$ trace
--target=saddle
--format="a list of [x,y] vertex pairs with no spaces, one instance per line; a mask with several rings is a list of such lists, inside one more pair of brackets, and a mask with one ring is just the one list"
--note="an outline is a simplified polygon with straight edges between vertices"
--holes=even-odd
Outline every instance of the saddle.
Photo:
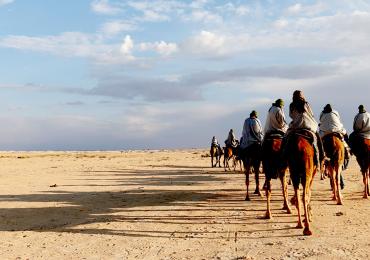
[[321,139],[319,140],[320,137],[316,136],[316,134],[311,131],[307,129],[298,129],[300,130],[296,130],[290,134],[293,136],[298,137],[302,137],[308,141],[313,147],[314,151],[314,161],[315,165],[320,165],[320,158],[324,158],[324,155],[321,155],[321,153],[324,154],[324,149],[323,151],[322,143]]
[[333,133],[328,134],[323,137],[322,139],[325,143],[325,139],[329,138],[330,137],[336,137],[340,139],[342,142],[343,140],[343,135],[337,132],[333,132]]
[[285,135],[285,133],[281,131],[277,130],[276,131],[272,131],[266,134],[264,138],[264,140],[280,139],[283,139]]
[[312,144],[314,143],[316,137],[315,137],[314,133],[313,133],[309,130],[303,129],[299,129],[294,131],[293,130],[292,135],[297,136],[303,137],[304,138]]

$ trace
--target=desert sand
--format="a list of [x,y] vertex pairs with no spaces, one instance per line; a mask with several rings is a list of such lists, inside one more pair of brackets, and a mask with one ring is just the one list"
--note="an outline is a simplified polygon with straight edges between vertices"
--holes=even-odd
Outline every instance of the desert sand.
[[[272,207],[273,220],[263,220],[266,204],[265,199],[252,194],[249,202],[244,201],[244,175],[239,172],[225,172],[220,168],[211,168],[206,149],[179,150],[106,152],[0,152],[1,165],[0,170],[0,226],[1,230],[0,243],[1,259],[215,259],[370,259],[370,201],[362,198],[363,184],[358,165],[353,158],[349,170],[344,172],[346,184],[343,194],[345,203],[341,207],[331,200],[329,181],[315,177],[312,195],[313,215],[313,237],[302,236],[302,229],[295,229],[297,219],[295,207],[291,216],[282,211],[282,198],[279,180],[273,180]],[[293,192],[289,185],[290,198]]]

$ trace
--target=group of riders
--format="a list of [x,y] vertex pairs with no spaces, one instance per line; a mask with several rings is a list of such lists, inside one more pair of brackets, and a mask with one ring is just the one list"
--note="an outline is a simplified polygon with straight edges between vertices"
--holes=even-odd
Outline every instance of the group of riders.
[[[312,135],[312,142],[315,152],[315,156],[314,160],[316,164],[321,165],[327,159],[321,139],[330,134],[336,133],[341,139],[345,148],[345,162],[344,167],[348,167],[349,158],[352,153],[357,156],[356,140],[363,138],[370,139],[370,115],[362,104],[358,108],[358,114],[354,117],[353,132],[349,137],[341,121],[339,113],[328,104],[324,108],[320,116],[320,124],[315,119],[311,107],[306,100],[302,91],[296,90],[293,94],[292,102],[289,107],[289,115],[292,120],[288,126],[283,108],[285,102],[281,99],[277,99],[269,109],[266,121],[265,127],[263,128],[256,111],[252,111],[249,118],[244,121],[242,135],[239,142],[235,136],[233,129],[230,130],[228,137],[225,141],[226,147],[232,147],[235,153],[241,156],[249,151],[251,147],[259,147],[262,152],[264,139],[275,136],[279,136],[283,139],[282,150],[282,156],[287,157],[289,142],[291,133],[301,130],[309,131]],[[222,154],[221,148],[215,136],[212,137],[212,146],[217,146]]]

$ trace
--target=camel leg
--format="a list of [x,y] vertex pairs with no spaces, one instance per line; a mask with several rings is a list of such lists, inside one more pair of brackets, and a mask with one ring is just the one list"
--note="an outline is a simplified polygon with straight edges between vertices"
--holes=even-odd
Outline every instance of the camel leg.
[[254,166],[255,176],[256,188],[254,194],[257,194],[262,197],[262,194],[260,190],[259,175],[259,164],[258,166]]
[[227,158],[223,160],[227,162],[224,164],[225,171],[229,170],[230,171],[231,170],[229,164],[229,159],[231,158],[227,157]]
[[267,179],[266,181],[267,185],[266,190],[267,206],[267,208],[265,216],[266,219],[272,219],[271,209],[270,205],[271,195],[271,179]]
[[308,194],[307,197],[307,202],[308,218],[309,222],[312,222],[312,217],[313,217],[311,205],[311,186],[307,193]]
[[236,172],[237,163],[236,160],[235,156],[233,154],[233,164],[234,172]]
[[313,212],[312,214],[311,201],[312,186],[314,177],[311,177],[309,184],[308,195],[307,197],[308,201],[307,207],[308,211],[308,213],[309,221],[312,222]]
[[213,161],[214,163],[214,158],[215,157],[211,156],[211,165],[213,169],[214,166]]
[[333,168],[332,172],[333,184],[333,199],[334,201],[338,201],[337,195],[338,193],[338,189],[339,179],[335,170]]
[[303,234],[307,236],[312,235],[312,231],[310,229],[310,224],[308,208],[309,200],[309,183],[306,182],[305,185],[303,192],[303,202],[305,218],[304,224],[305,226],[303,233]]
[[337,196],[337,205],[343,205],[342,197],[341,193],[340,184],[340,180],[339,180],[340,178],[342,166],[338,167],[336,169],[336,180]]
[[367,172],[367,191],[369,197],[370,195],[369,185],[370,175],[370,167]]
[[322,167],[321,171],[319,172],[321,172],[320,177],[321,180],[324,180],[326,176],[325,175],[327,168],[328,167]]
[[246,181],[245,179],[246,189],[246,194],[245,201],[250,201],[249,192],[249,179],[250,167],[247,165],[245,165],[246,169],[245,173]]
[[332,193],[332,200],[335,201],[337,200],[336,195],[336,182],[335,171],[334,173],[333,169],[331,169],[329,170],[330,182]]
[[286,210],[287,210],[287,213],[290,214],[292,213],[288,203],[288,187],[286,179],[286,175],[285,173],[280,175],[281,185],[282,183],[282,189],[284,201],[283,208],[281,209]]
[[313,215],[310,200],[307,205],[308,214],[308,218],[309,222],[312,222]]
[[364,195],[363,198],[368,199],[369,194],[368,179],[369,179],[367,171],[366,170],[363,174],[364,191]]
[[300,206],[300,195],[299,188],[294,188],[295,192],[295,203],[297,210],[298,218],[298,222],[296,228],[303,228],[301,217]]
[[226,156],[224,156],[223,164],[224,166],[224,171],[226,171]]

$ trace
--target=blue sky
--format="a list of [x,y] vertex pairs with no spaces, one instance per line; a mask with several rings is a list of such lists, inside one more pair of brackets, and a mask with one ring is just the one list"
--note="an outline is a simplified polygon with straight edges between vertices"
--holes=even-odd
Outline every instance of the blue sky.
[[213,134],[223,141],[227,136],[228,130],[232,128],[240,135],[244,119],[255,108],[263,122],[272,100],[282,98],[289,104],[294,89],[302,89],[318,115],[326,103],[331,103],[341,114],[346,127],[350,132],[353,118],[360,102],[369,108],[370,80],[370,2],[358,0],[348,1],[287,1],[267,0],[263,1],[171,0],[134,1],[112,0],[49,0],[0,0],[0,70],[1,112],[0,147],[4,150],[94,150],[193,147],[207,147]]

